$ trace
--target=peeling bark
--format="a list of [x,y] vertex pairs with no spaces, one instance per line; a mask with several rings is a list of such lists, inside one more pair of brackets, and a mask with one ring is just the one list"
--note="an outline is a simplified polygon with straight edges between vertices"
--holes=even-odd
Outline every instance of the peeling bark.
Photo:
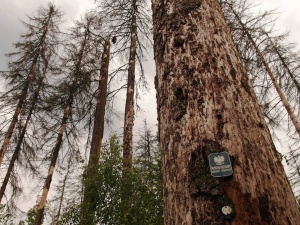
[[[164,224],[209,225],[280,224],[296,225],[300,220],[299,212],[288,181],[260,109],[252,87],[249,81],[233,42],[229,29],[222,14],[218,0],[208,0],[180,1],[170,0],[166,1],[152,0],[154,28],[154,49],[156,65],[156,77],[155,82],[157,93],[158,116],[162,159],[163,188],[164,200]],[[215,178],[210,175],[208,159],[208,154],[225,151],[230,154],[234,172],[232,176],[222,178]],[[221,210],[223,206],[231,206],[232,212],[227,215],[223,214]]]
[[131,25],[132,29],[131,34],[131,40],[129,60],[128,78],[127,85],[126,103],[125,108],[123,140],[123,154],[124,162],[123,167],[131,169],[132,165],[132,136],[134,121],[134,104],[135,82],[135,72],[136,52],[137,32],[137,28],[136,13],[137,7],[136,0],[132,0],[132,18]]

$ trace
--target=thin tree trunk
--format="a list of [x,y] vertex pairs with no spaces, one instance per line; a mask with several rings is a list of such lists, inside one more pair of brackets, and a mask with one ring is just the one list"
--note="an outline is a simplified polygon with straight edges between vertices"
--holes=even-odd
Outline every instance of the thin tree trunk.
[[44,183],[42,195],[39,204],[35,220],[34,225],[41,225],[43,220],[45,207],[48,193],[49,191],[52,180],[52,178],[59,153],[60,147],[62,143],[63,135],[70,112],[72,104],[73,99],[73,95],[71,93],[69,97],[70,98],[68,98],[64,113],[57,138],[52,154],[50,166],[49,168],[47,177]]
[[21,145],[23,142],[27,128],[37,101],[38,100],[38,96],[42,85],[42,83],[46,75],[46,72],[48,68],[49,63],[49,59],[47,60],[44,55],[43,51],[42,56],[45,61],[45,67],[44,74],[42,78],[40,78],[39,85],[37,89],[33,95],[31,106],[28,113],[25,124],[22,129],[21,133],[18,139],[17,145],[10,161],[8,169],[0,189],[0,204],[3,198],[8,182],[14,167],[15,162],[18,158],[21,150]]
[[64,178],[63,183],[63,188],[62,188],[60,197],[58,210],[56,216],[55,221],[53,222],[57,223],[59,222],[62,208],[62,205],[65,194],[66,183],[69,177],[70,170],[71,166],[71,158],[70,158],[68,163],[67,172]]
[[132,27],[131,36],[131,40],[129,60],[128,78],[127,85],[126,103],[125,108],[124,128],[123,141],[123,151],[124,165],[123,163],[124,168],[132,168],[132,137],[134,121],[134,103],[135,81],[135,73],[136,51],[137,32],[136,15],[136,11],[137,9],[136,0],[132,0],[132,20],[131,29]]
[[[257,100],[242,63],[236,50],[228,27],[222,14],[218,0],[186,1],[168,0],[170,1],[152,0],[154,28],[154,48],[156,67],[156,76],[155,83],[157,91],[157,96],[160,145],[162,161],[164,214],[164,224],[209,225],[223,225],[282,224],[295,225],[299,223],[300,217],[292,191],[258,104]],[[208,158],[210,153],[226,152],[231,156],[233,171],[231,176],[218,178],[211,176]]]
[[105,44],[104,51],[102,55],[101,64],[100,77],[98,90],[97,101],[95,116],[93,131],[92,136],[91,146],[89,159],[88,166],[89,167],[96,165],[98,165],[99,161],[100,154],[103,136],[104,131],[105,117],[106,97],[107,93],[108,71],[109,66],[110,48],[110,36],[108,36],[106,41]]
[[19,115],[21,112],[23,105],[24,102],[27,96],[28,89],[31,82],[35,76],[36,64],[37,64],[38,54],[36,54],[32,63],[31,68],[29,74],[26,79],[25,84],[24,86],[21,94],[15,111],[8,129],[5,135],[3,144],[0,151],[0,166],[2,163],[3,159],[6,152],[11,138],[16,124],[18,120]]
[[[18,120],[19,115],[21,112],[23,105],[24,102],[27,96],[27,91],[28,93],[29,86],[34,78],[35,78],[36,69],[36,65],[41,52],[40,49],[35,55],[33,60],[31,66],[29,73],[27,77],[21,94],[13,116],[11,122],[7,131],[5,135],[4,141],[0,151],[0,165],[2,164],[4,156],[6,152],[11,138],[16,124]],[[49,24],[54,12],[54,8],[52,5],[49,10],[49,15],[46,23],[44,29],[43,33],[40,40],[39,47],[39,48],[43,48],[42,47],[45,41],[47,33],[48,33],[48,28]]]
[[290,106],[289,102],[288,101],[285,96],[276,80],[276,79],[268,64],[265,59],[263,55],[256,44],[251,35],[234,10],[232,8],[232,11],[237,19],[240,25],[242,26],[243,30],[248,38],[255,49],[256,53],[262,62],[265,67],[266,70],[281,100],[281,101],[285,108],[291,120],[294,125],[297,132],[300,138],[300,124],[297,118],[297,117]]
[[95,180],[94,174],[95,166],[99,165],[99,160],[104,130],[105,120],[105,113],[106,101],[107,89],[108,75],[110,52],[110,36],[108,36],[105,43],[104,49],[101,60],[100,78],[99,83],[96,109],[94,123],[91,145],[89,160],[87,168],[87,180],[84,191],[84,195],[80,219],[80,224],[84,225],[89,224],[93,224],[90,220],[94,220],[94,216],[95,206],[91,202],[93,196],[91,196],[90,192],[93,188],[97,188],[90,185],[94,178]]
[[18,158],[21,150],[21,145],[23,142],[24,137],[27,130],[27,127],[31,118],[31,116],[35,107],[39,92],[40,88],[40,86],[39,86],[37,91],[34,93],[32,103],[26,119],[25,125],[23,127],[20,135],[18,139],[17,145],[15,149],[9,164],[9,166],[1,187],[0,192],[0,204],[1,202],[3,197],[8,183],[9,179],[14,167],[15,162]]

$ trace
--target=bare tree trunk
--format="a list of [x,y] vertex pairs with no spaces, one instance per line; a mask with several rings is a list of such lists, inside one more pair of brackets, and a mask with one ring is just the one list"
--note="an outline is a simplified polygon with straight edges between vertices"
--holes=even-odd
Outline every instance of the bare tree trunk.
[[124,165],[123,163],[124,168],[132,168],[132,146],[133,148],[132,140],[132,136],[134,121],[134,107],[135,73],[136,52],[137,32],[136,11],[137,9],[136,0],[132,0],[132,21],[131,28],[132,26],[131,36],[131,40],[129,60],[128,78],[127,87],[126,101],[125,110],[124,127],[123,142],[123,151]]
[[[154,27],[154,49],[156,65],[156,81],[160,143],[162,158],[163,190],[164,196],[164,217],[166,225],[175,224],[184,224],[221,225],[228,224],[237,225],[258,224],[262,225],[273,224],[282,224],[295,225],[299,223],[300,217],[292,191],[256,99],[254,92],[235,47],[227,25],[222,14],[218,0],[186,1],[170,1],[152,0]],[[231,176],[221,178],[211,177],[208,159],[209,154],[220,152],[226,152],[231,156],[233,171]]]
[[108,73],[110,53],[110,36],[107,37],[107,38],[102,56],[101,62],[100,77],[98,90],[96,110],[93,130],[92,137],[90,153],[88,167],[95,165],[98,165],[99,161],[100,154],[103,136],[104,130],[105,120],[104,122],[105,116],[106,99],[107,91]]
[[107,89],[108,75],[110,52],[110,36],[108,36],[105,43],[104,49],[101,60],[101,64],[99,85],[97,98],[97,102],[94,123],[91,145],[89,160],[87,168],[87,181],[88,185],[85,185],[83,202],[82,203],[82,207],[80,219],[80,224],[84,225],[87,224],[94,224],[90,221],[94,219],[94,217],[95,206],[91,202],[93,197],[90,193],[91,189],[96,188],[89,185],[94,178],[94,169],[99,163],[100,154],[103,136],[104,130],[105,120],[105,113],[106,101]]
[[33,111],[35,107],[39,92],[40,86],[39,86],[37,91],[34,94],[31,106],[28,113],[25,124],[22,129],[21,133],[18,139],[17,145],[15,149],[9,164],[5,177],[1,186],[0,193],[0,204],[1,202],[3,197],[8,183],[9,179],[14,167],[15,163],[15,162],[18,158],[21,150],[21,145],[23,142],[24,137],[27,130],[27,127],[31,118]]
[[57,138],[52,154],[50,166],[49,168],[47,177],[44,183],[42,195],[39,204],[35,220],[34,225],[41,225],[43,220],[45,207],[48,193],[49,191],[52,180],[52,178],[59,153],[60,148],[62,143],[63,135],[70,112],[72,104],[73,99],[73,95],[71,93],[69,97],[70,98],[68,98],[64,113]]
[[236,12],[232,9],[232,11],[234,14],[239,23],[243,29],[243,30],[249,39],[251,43],[255,49],[256,53],[262,62],[265,67],[266,70],[281,100],[281,101],[285,108],[291,120],[292,121],[299,136],[300,138],[300,124],[297,118],[297,117],[290,106],[290,105],[284,94],[281,89],[275,77],[263,55],[256,44],[251,35],[245,26],[240,19]]

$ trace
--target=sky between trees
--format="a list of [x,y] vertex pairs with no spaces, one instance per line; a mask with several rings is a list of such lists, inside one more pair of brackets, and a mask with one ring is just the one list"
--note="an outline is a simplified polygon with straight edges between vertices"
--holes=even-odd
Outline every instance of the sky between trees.
[[[22,20],[27,21],[26,14],[31,15],[36,12],[40,5],[47,5],[49,0],[27,0],[23,1],[17,0],[0,0],[0,70],[6,70],[7,59],[4,54],[13,51],[12,43],[17,42],[24,29],[23,25],[19,22]],[[281,13],[278,17],[278,21],[275,29],[281,32],[286,31],[290,31],[290,41],[298,43],[298,49],[300,49],[300,3],[296,0],[259,0],[261,1],[253,0],[251,2],[262,2],[261,7],[265,9],[277,8]],[[150,48],[148,62],[146,63],[145,70],[150,89],[149,93],[143,93],[138,103],[141,107],[142,111],[136,113],[134,133],[137,134],[138,129],[143,125],[142,121],[146,118],[150,125],[154,125],[157,123],[156,116],[156,104],[154,84],[155,69],[152,51]],[[70,27],[74,19],[79,19],[82,14],[88,9],[93,8],[93,1],[71,0],[55,0],[53,1],[65,14],[64,18],[65,20],[64,27]],[[122,133],[123,119],[122,117],[119,119],[115,119],[110,130],[119,134]],[[123,97],[119,97],[120,107],[116,107],[121,116],[123,115],[125,95],[125,91]],[[0,89],[3,90],[4,84],[2,80],[0,80]],[[106,138],[108,135],[109,131],[106,131]]]

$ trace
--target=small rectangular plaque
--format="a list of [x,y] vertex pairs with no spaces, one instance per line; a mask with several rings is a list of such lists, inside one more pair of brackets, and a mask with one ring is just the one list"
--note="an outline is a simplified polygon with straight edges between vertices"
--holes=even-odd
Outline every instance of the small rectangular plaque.
[[233,171],[232,168],[229,154],[226,152],[221,152],[217,153],[213,153],[208,156],[211,174],[214,177],[221,177],[228,176],[232,175]]

